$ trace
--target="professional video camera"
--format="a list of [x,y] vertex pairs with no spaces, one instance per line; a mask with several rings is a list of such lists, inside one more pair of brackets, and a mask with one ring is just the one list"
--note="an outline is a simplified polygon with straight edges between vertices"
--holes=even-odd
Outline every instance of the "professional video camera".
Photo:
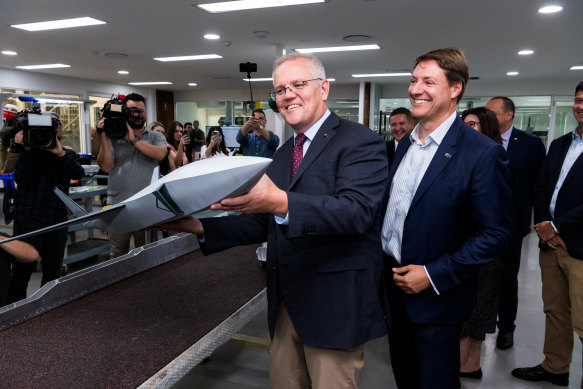
[[50,149],[55,148],[57,143],[56,136],[56,131],[59,121],[56,117],[48,113],[42,113],[39,107],[34,107],[19,112],[16,121],[16,132],[23,130],[23,140],[24,144],[32,149]]
[[18,115],[18,110],[16,106],[12,104],[5,104],[3,111],[4,125],[0,131],[0,140],[2,141],[2,145],[7,148],[11,148],[14,147],[13,139],[16,132],[15,126]]
[[124,95],[117,95],[105,103],[101,111],[105,119],[103,129],[110,139],[123,139],[127,133],[126,119],[124,115],[123,102]]

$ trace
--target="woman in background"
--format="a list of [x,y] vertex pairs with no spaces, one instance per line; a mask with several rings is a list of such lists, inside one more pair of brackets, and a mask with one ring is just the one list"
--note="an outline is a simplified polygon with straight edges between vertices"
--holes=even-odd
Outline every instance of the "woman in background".
[[225,144],[223,133],[221,128],[217,126],[211,127],[208,131],[206,139],[206,145],[201,147],[201,159],[216,157],[224,157],[229,156],[229,152]]
[[[479,379],[483,378],[480,364],[481,348],[486,333],[494,333],[496,329],[496,324],[502,265],[501,260],[498,258],[481,268],[478,278],[477,287],[476,304],[469,319],[463,323],[460,342],[460,377]],[[483,107],[465,110],[462,114],[462,118],[467,125],[488,137],[497,143],[502,144],[498,121],[494,112]]]
[[[170,153],[171,149],[167,145],[167,153],[165,158],[159,162],[160,170],[160,177],[164,176],[170,172]],[[165,135],[166,131],[163,124],[157,121],[154,121],[149,125],[149,129],[152,131],[161,133]]]
[[168,127],[166,134],[167,146],[170,147],[170,171],[189,163],[185,152],[185,146],[190,143],[190,137],[187,135],[183,135],[183,127],[181,123],[177,121],[172,121]]

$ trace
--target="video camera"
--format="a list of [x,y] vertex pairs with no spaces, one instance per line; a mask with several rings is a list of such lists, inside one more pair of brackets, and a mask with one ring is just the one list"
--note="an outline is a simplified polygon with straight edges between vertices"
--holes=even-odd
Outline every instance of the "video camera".
[[56,130],[59,124],[59,120],[51,114],[47,113],[42,113],[39,107],[28,108],[18,113],[15,126],[16,132],[23,130],[23,140],[24,144],[32,149],[51,149],[57,146]]
[[[110,139],[121,139],[125,137],[127,133],[126,118],[123,106],[124,95],[117,95],[105,103],[101,111],[105,119],[103,129]],[[137,114],[139,115],[139,110]]]

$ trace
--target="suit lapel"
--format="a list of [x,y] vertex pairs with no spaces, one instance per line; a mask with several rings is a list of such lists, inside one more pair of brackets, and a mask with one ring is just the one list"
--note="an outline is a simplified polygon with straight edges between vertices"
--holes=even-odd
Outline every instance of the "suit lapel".
[[[563,186],[569,182],[569,180],[573,178],[576,174],[583,166],[583,153],[578,156],[578,157],[573,164],[566,177],[563,183]],[[568,148],[566,152],[565,153],[565,157],[568,150]],[[573,142],[573,140],[570,141]],[[570,147],[570,142],[569,145]]]
[[463,123],[459,117],[456,117],[456,119],[448,131],[442,142],[438,148],[425,173],[416,191],[410,206],[411,210],[431,185],[441,172],[455,156],[456,147],[458,135],[462,124]]
[[[302,160],[298,169],[293,179],[290,183],[289,189],[291,189],[302,175],[316,159],[320,153],[324,150],[330,140],[334,137],[335,133],[334,129],[339,125],[339,118],[332,112],[324,122],[311,141],[308,149]],[[289,161],[290,171],[291,169],[291,156],[293,153],[293,146],[292,144]]]
[[[563,141],[558,144],[560,150],[558,154],[561,156],[560,160],[556,164],[552,170],[552,175],[549,181],[553,183],[553,188],[557,184],[563,164],[566,158],[572,139],[566,136]],[[571,176],[570,171],[568,175],[565,180]]]

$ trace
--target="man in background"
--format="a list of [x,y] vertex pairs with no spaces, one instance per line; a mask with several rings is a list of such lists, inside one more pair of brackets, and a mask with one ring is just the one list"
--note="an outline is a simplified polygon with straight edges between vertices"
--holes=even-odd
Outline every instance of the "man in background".
[[513,216],[514,227],[512,240],[509,249],[502,254],[502,273],[498,309],[498,332],[496,344],[499,349],[504,350],[513,346],[513,337],[518,305],[518,276],[520,264],[522,243],[524,237],[529,233],[531,224],[534,190],[539,177],[540,171],[546,150],[540,138],[520,130],[512,125],[515,114],[515,106],[512,100],[503,96],[493,97],[485,106],[496,113],[498,121],[503,145],[507,152],[512,180],[512,202],[514,211]]
[[390,115],[389,120],[390,129],[393,139],[386,144],[389,167],[391,167],[395,154],[396,149],[399,143],[406,135],[410,134],[414,127],[414,120],[410,110],[404,107],[400,107],[393,110]]
[[[123,99],[123,109],[126,120],[127,133],[122,139],[110,139],[104,128],[105,119],[101,118],[96,129],[101,135],[101,145],[98,157],[98,163],[102,171],[109,174],[108,183],[108,196],[107,203],[111,205],[124,201],[151,183],[153,176],[154,170],[167,154],[165,135],[146,129],[146,110],[144,97],[132,92]],[[134,238],[134,247],[145,245],[145,231],[139,231],[126,233],[109,233],[109,240],[111,245],[110,257],[114,258],[129,252],[131,236]]]
[[534,367],[518,368],[512,371],[512,376],[529,381],[548,381],[559,386],[569,386],[569,373],[574,343],[573,332],[583,341],[583,103],[583,81],[576,86],[573,110],[577,125],[573,132],[563,135],[552,142],[542,168],[541,177],[535,192],[534,213],[535,228],[540,241],[540,252],[539,259],[542,281],[542,293],[545,317],[545,334],[543,352],[545,357],[542,363]]
[[266,123],[266,119],[264,111],[261,109],[255,109],[252,115],[248,120],[241,128],[238,132],[236,138],[237,142],[243,147],[243,156],[255,156],[259,157],[272,158],[280,142],[279,137],[265,127]]

